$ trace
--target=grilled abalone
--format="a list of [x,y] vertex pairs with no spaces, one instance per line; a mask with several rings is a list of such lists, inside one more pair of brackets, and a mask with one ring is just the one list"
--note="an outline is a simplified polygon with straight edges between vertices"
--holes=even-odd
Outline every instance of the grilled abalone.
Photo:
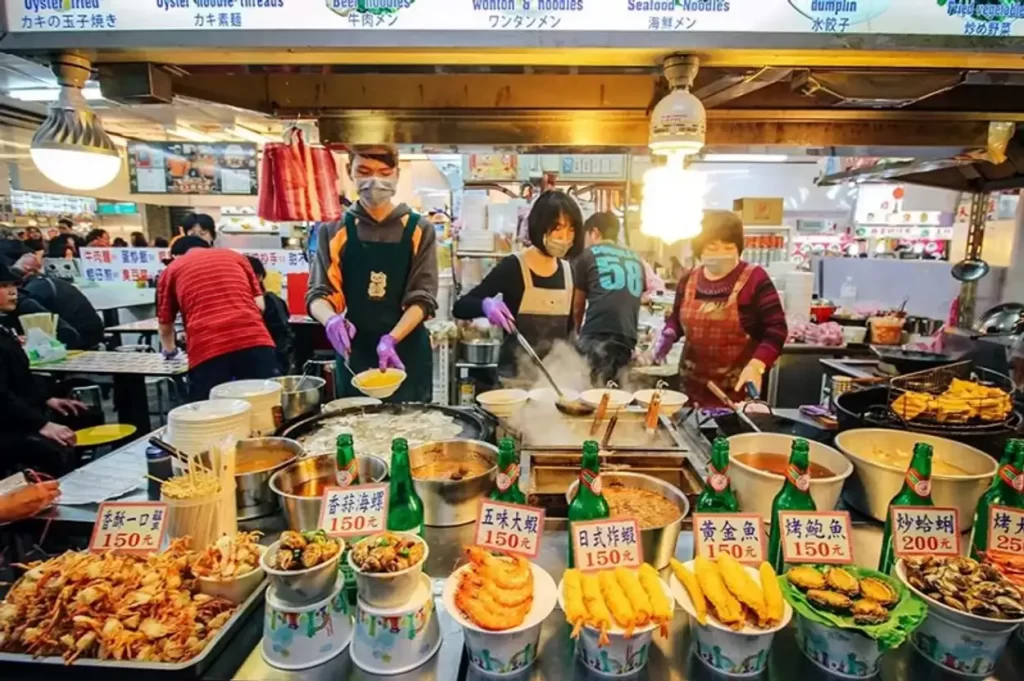
[[826,583],[825,576],[815,568],[808,566],[802,565],[791,568],[787,571],[786,576],[789,582],[799,589],[805,591],[813,589],[826,589]]

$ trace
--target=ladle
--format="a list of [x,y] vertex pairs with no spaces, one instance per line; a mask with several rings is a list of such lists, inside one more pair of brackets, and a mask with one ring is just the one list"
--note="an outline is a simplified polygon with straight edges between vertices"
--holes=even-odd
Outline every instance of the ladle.
[[736,403],[732,401],[724,391],[712,381],[708,381],[707,386],[712,393],[727,407],[736,414],[738,418],[744,422],[753,432],[760,433],[760,429],[743,411]]
[[990,266],[986,261],[979,259],[965,259],[953,265],[951,272],[953,278],[959,281],[967,283],[976,281],[984,277],[990,270]]
[[514,326],[512,332],[520,345],[539,369],[556,393],[555,407],[562,413],[572,416],[582,416],[592,413],[594,409],[588,405],[583,404],[578,400],[571,400],[567,398],[541,360],[527,339],[519,331]]

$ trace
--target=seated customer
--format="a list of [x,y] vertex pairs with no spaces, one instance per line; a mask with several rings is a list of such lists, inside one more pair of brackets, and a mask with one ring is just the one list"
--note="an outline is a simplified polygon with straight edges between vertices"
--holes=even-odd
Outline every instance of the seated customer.
[[[43,273],[39,259],[31,254],[24,255],[15,263],[14,270],[22,276],[20,290],[23,299],[37,303],[45,311],[59,316],[59,326],[68,325],[75,333],[75,337],[62,338],[62,329],[58,327],[58,337],[69,349],[80,350],[96,349],[103,342],[104,332],[104,324],[99,314],[81,290],[70,282],[49,276]],[[18,314],[26,314],[19,300]]]
[[20,487],[4,494],[0,494],[0,525],[33,517],[51,505],[60,495],[59,483],[55,480],[50,480]]

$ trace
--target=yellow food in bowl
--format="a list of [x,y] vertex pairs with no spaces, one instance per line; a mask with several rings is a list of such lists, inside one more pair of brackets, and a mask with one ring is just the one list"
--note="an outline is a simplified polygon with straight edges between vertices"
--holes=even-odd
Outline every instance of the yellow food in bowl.
[[363,387],[373,389],[390,387],[401,381],[401,375],[390,372],[383,372],[375,371],[359,378],[359,385]]

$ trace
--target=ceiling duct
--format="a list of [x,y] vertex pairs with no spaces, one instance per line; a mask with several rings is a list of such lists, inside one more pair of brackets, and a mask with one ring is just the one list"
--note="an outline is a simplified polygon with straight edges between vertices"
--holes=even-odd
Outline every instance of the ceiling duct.
[[960,72],[900,72],[869,70],[814,70],[800,73],[793,81],[793,89],[807,96],[816,97],[828,96],[834,99],[832,107],[843,108],[895,109],[906,107],[954,88],[964,82],[964,74]]
[[169,104],[174,100],[172,76],[160,66],[149,63],[119,63],[103,65],[99,69],[101,93],[105,99],[127,105],[150,104]]

